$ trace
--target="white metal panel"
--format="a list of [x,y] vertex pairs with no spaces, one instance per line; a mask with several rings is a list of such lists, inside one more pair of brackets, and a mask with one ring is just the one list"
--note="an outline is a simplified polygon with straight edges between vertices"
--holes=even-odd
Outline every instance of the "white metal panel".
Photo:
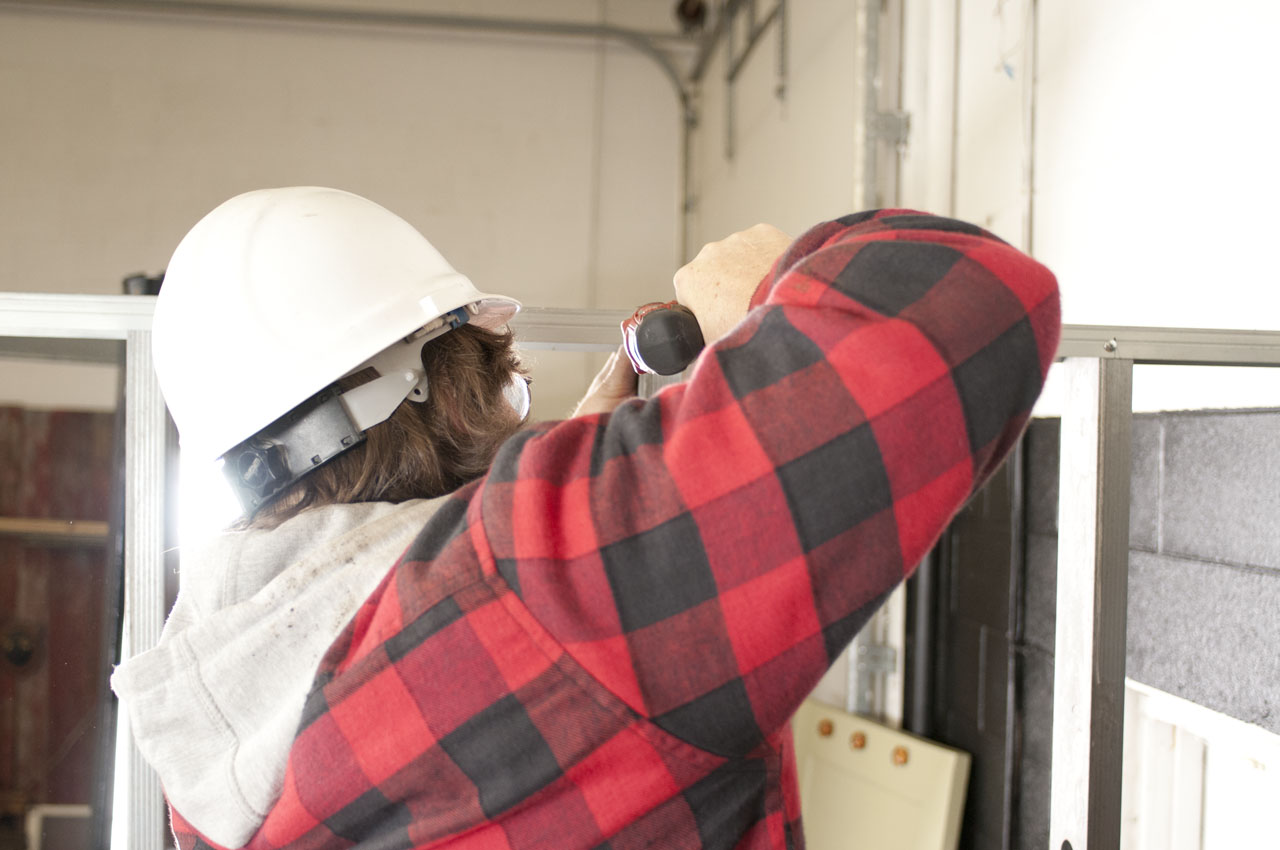
[[1206,745],[1203,739],[1180,727],[1148,712],[1145,694],[1129,689],[1126,694],[1121,850],[1201,850]]
[[1126,711],[1124,827],[1122,850],[1235,850],[1246,847],[1272,848],[1280,845],[1280,811],[1274,804],[1280,797],[1280,736],[1130,679],[1126,684]]
[[851,847],[890,848],[897,850],[953,850],[957,846],[970,766],[970,755],[810,700],[794,715],[793,726],[806,845],[812,850],[846,850]]
[[1280,798],[1280,763],[1273,759],[1266,761],[1248,752],[1210,746],[1206,761],[1205,786],[1206,790],[1203,835],[1203,850],[1234,850],[1247,847],[1280,848],[1280,814],[1277,810],[1277,802]]

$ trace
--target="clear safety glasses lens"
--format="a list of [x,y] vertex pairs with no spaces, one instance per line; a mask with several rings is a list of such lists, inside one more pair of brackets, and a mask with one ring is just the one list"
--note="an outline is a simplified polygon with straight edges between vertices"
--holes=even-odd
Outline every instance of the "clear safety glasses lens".
[[527,378],[517,374],[512,377],[504,391],[504,396],[508,402],[517,413],[522,422],[528,417],[531,405],[531,396],[529,382]]

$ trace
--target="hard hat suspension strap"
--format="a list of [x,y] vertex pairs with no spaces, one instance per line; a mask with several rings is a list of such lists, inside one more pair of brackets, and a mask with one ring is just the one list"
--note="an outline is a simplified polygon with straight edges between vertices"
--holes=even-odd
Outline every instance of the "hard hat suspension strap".
[[335,385],[322,391],[223,455],[223,471],[248,516],[276,495],[328,460],[364,441],[365,436],[351,419]]

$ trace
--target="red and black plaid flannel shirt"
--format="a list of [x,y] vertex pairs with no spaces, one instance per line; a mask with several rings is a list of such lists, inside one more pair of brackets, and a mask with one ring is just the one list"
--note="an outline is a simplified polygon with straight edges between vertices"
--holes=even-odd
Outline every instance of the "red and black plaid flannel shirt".
[[[690,381],[612,413],[534,427],[505,444],[487,477],[461,490],[421,533],[323,661],[289,759],[283,793],[249,846],[253,848],[438,847],[496,850],[539,848],[791,848],[803,846],[787,720],[866,619],[921,558],[962,503],[996,468],[1023,428],[1056,348],[1060,325],[1057,286],[1047,269],[972,225],[906,211],[877,211],[819,225],[791,246],[762,287],[765,304],[701,358]],[[181,847],[210,847],[174,812]]]

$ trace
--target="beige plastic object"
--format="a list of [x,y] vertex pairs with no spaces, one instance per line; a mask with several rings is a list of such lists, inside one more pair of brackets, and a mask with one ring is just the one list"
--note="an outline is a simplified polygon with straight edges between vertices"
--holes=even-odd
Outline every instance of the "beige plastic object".
[[811,699],[806,701],[793,720],[803,819],[808,850],[855,850],[862,847],[878,850],[953,850],[957,848],[971,760],[968,754],[830,707]]

